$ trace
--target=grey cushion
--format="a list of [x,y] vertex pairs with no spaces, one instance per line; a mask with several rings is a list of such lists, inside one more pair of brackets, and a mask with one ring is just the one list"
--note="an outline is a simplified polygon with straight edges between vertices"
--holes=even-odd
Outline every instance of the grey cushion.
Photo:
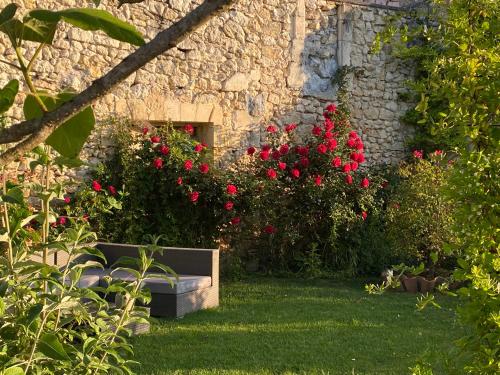
[[[155,273],[149,273],[152,277],[146,280],[144,284],[152,293],[163,294],[181,294],[209,287],[213,284],[210,276],[184,275],[179,275],[178,280],[171,278],[174,284],[173,288],[166,280],[158,277],[154,277]],[[94,269],[85,271],[85,276],[100,277],[100,285],[105,287],[106,284],[102,277],[110,274],[111,270],[107,269],[103,270],[97,269]],[[111,277],[116,280],[128,281],[131,282],[135,280],[135,276],[125,271],[118,270],[112,273]]]

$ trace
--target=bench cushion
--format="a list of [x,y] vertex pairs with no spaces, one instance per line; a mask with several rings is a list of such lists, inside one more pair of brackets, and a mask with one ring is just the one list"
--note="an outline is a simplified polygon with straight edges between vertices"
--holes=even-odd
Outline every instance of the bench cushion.
[[[158,277],[154,277],[154,272],[149,274],[153,276],[145,281],[145,285],[152,293],[163,294],[181,294],[209,287],[213,284],[210,276],[186,275],[179,275],[178,280],[171,278],[174,284],[173,288],[166,280]],[[106,286],[106,282],[101,278],[104,276],[110,274],[111,270],[107,269],[102,270],[100,269],[93,269],[91,270],[87,270],[84,275],[90,277],[99,277],[101,286]],[[131,282],[135,280],[134,276],[128,272],[119,270],[112,273],[112,278],[116,280],[128,281]]]

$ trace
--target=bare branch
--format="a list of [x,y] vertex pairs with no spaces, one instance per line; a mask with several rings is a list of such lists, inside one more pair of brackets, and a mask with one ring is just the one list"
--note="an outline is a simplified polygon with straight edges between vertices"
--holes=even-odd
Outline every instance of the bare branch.
[[6,129],[0,133],[0,144],[12,143],[22,140],[20,143],[10,148],[0,155],[0,165],[5,165],[14,160],[44,141],[57,127],[77,113],[103,96],[133,73],[161,54],[174,47],[189,35],[193,31],[214,16],[220,13],[236,0],[205,0],[201,5],[167,29],[160,32],[153,40],[142,46],[125,58],[109,72],[92,83],[89,87],[54,111],[46,113],[42,118],[21,122]]

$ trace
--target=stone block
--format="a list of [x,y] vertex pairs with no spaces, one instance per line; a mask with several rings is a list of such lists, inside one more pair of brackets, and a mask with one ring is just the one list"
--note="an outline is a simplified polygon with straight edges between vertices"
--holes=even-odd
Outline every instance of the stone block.
[[235,92],[242,91],[248,89],[249,82],[250,78],[249,76],[243,73],[236,73],[223,83],[223,91],[237,91]]

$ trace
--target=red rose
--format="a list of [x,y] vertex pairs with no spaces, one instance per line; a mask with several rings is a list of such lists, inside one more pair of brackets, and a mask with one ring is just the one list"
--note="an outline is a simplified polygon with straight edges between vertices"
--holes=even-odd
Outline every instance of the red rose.
[[204,163],[199,166],[199,171],[203,174],[204,174],[208,173],[209,169],[209,165],[205,163]]
[[231,224],[233,225],[237,225],[241,222],[241,218],[239,217],[235,217],[231,219]]
[[335,113],[337,109],[337,108],[335,104],[331,104],[326,107],[326,111],[330,112],[331,113]]
[[281,155],[284,155],[288,153],[289,151],[289,146],[288,144],[284,144],[280,146],[279,151]]
[[153,164],[154,168],[158,169],[158,170],[162,168],[163,164],[163,160],[161,158],[157,158],[153,160]]
[[159,136],[152,136],[150,139],[152,143],[160,143],[161,140]]
[[292,177],[296,178],[296,179],[300,177],[300,170],[299,170],[295,168],[291,170],[291,173]]
[[342,161],[340,157],[338,156],[336,156],[332,161],[332,166],[336,167],[340,167],[342,165]]
[[182,177],[178,177],[177,180],[177,185],[182,185],[183,183],[183,181]]
[[267,175],[269,178],[270,179],[276,179],[277,175],[276,171],[272,168],[269,168],[267,171]]
[[117,192],[115,187],[111,185],[109,187],[108,185],[108,189],[109,193],[113,196],[116,195]]
[[343,167],[343,172],[345,173],[349,173],[351,170],[351,165],[347,163],[347,165],[346,163]]
[[276,233],[276,228],[274,226],[270,225],[266,225],[263,229],[264,232],[268,234],[272,234]]
[[350,164],[351,169],[352,171],[356,171],[358,169],[359,165],[356,161],[352,161]]
[[336,139],[332,139],[334,138],[328,140],[327,144],[329,151],[334,151],[337,147],[337,143]]
[[193,203],[197,201],[199,197],[199,192],[195,191],[193,192],[188,193],[189,198],[192,203],[193,201]]
[[275,150],[274,152],[273,150],[272,157],[274,160],[278,160],[281,156],[281,153],[277,150]]
[[365,158],[364,154],[360,153],[359,153],[357,157],[357,160],[356,161],[361,164],[361,163],[365,162]]
[[65,196],[64,198],[64,202],[67,204],[69,204],[71,202],[71,198],[69,196]]
[[310,163],[308,158],[306,157],[302,157],[300,160],[300,165],[305,168],[307,168],[308,167]]
[[261,150],[260,156],[261,160],[263,160],[264,161],[269,159],[269,151],[267,150],[263,150],[262,152]]
[[356,149],[362,151],[364,149],[364,145],[362,141],[358,138],[356,142],[355,147]]
[[279,162],[278,164],[278,168],[281,170],[285,170],[287,165],[285,162]]
[[142,134],[145,135],[148,133],[149,129],[147,127],[143,127],[145,128],[142,128]]
[[57,224],[61,225],[65,225],[67,221],[66,217],[62,216],[58,218],[57,223]]
[[347,143],[348,147],[353,148],[355,147],[357,142],[356,139],[352,138],[349,138],[347,141]]
[[320,136],[322,132],[321,128],[317,126],[314,126],[312,130],[312,134],[316,136]]
[[370,183],[368,179],[369,178],[363,178],[363,180],[361,182],[361,186],[362,188],[366,188],[368,187]]
[[166,155],[168,154],[170,150],[168,146],[164,145],[163,144],[160,148],[160,152],[162,155]]
[[314,178],[314,182],[316,186],[321,186],[322,182],[322,176],[318,175]]
[[276,126],[272,125],[269,125],[266,130],[269,133],[276,133],[277,131],[277,130]]
[[247,154],[249,155],[253,155],[256,151],[255,147],[252,146],[247,149]]
[[351,175],[349,174],[347,174],[345,178],[345,182],[350,185],[351,184],[353,183],[353,179]]
[[262,146],[262,150],[265,151],[270,151],[271,149],[271,145],[265,144],[267,145]]
[[92,183],[92,189],[97,192],[100,192],[102,188],[101,184],[96,180],[93,180]]
[[201,144],[196,144],[194,147],[194,151],[197,152],[201,152],[203,149],[203,145]]
[[333,138],[333,133],[329,131],[326,131],[324,135],[325,140],[326,139],[330,139]]
[[413,156],[418,159],[422,159],[423,157],[423,151],[421,150],[414,150],[413,152]]
[[324,122],[324,126],[326,131],[329,132],[333,129],[334,129],[335,126],[333,122],[330,118],[326,118]]
[[291,132],[297,128],[297,125],[292,123],[293,124],[289,124],[285,126],[285,131],[289,133],[290,132]]
[[443,154],[443,151],[441,150],[435,150],[434,153],[435,156],[439,156]]
[[189,124],[187,124],[184,126],[184,130],[187,134],[192,135],[194,134],[194,129],[193,125]]
[[325,154],[326,153],[328,149],[326,145],[324,144],[319,144],[317,147],[317,149],[318,153],[323,154]]
[[82,218],[84,221],[88,221],[89,219],[89,215],[85,213],[86,214],[83,214]]
[[185,170],[189,171],[190,170],[191,170],[193,166],[193,162],[189,159],[185,161],[184,166]]
[[302,146],[297,146],[296,150],[299,155],[303,156],[307,156],[309,153],[309,148],[307,146],[301,147]]
[[227,185],[227,186],[226,190],[228,194],[233,195],[237,194],[237,187],[234,185],[231,184]]
[[368,215],[366,211],[363,211],[361,215],[363,220],[367,220],[366,219]]
[[349,134],[349,138],[353,138],[355,139],[359,138],[359,137],[356,131],[350,131]]
[[233,209],[234,205],[235,204],[231,201],[227,201],[229,202],[226,202],[224,206],[225,210],[230,211]]

